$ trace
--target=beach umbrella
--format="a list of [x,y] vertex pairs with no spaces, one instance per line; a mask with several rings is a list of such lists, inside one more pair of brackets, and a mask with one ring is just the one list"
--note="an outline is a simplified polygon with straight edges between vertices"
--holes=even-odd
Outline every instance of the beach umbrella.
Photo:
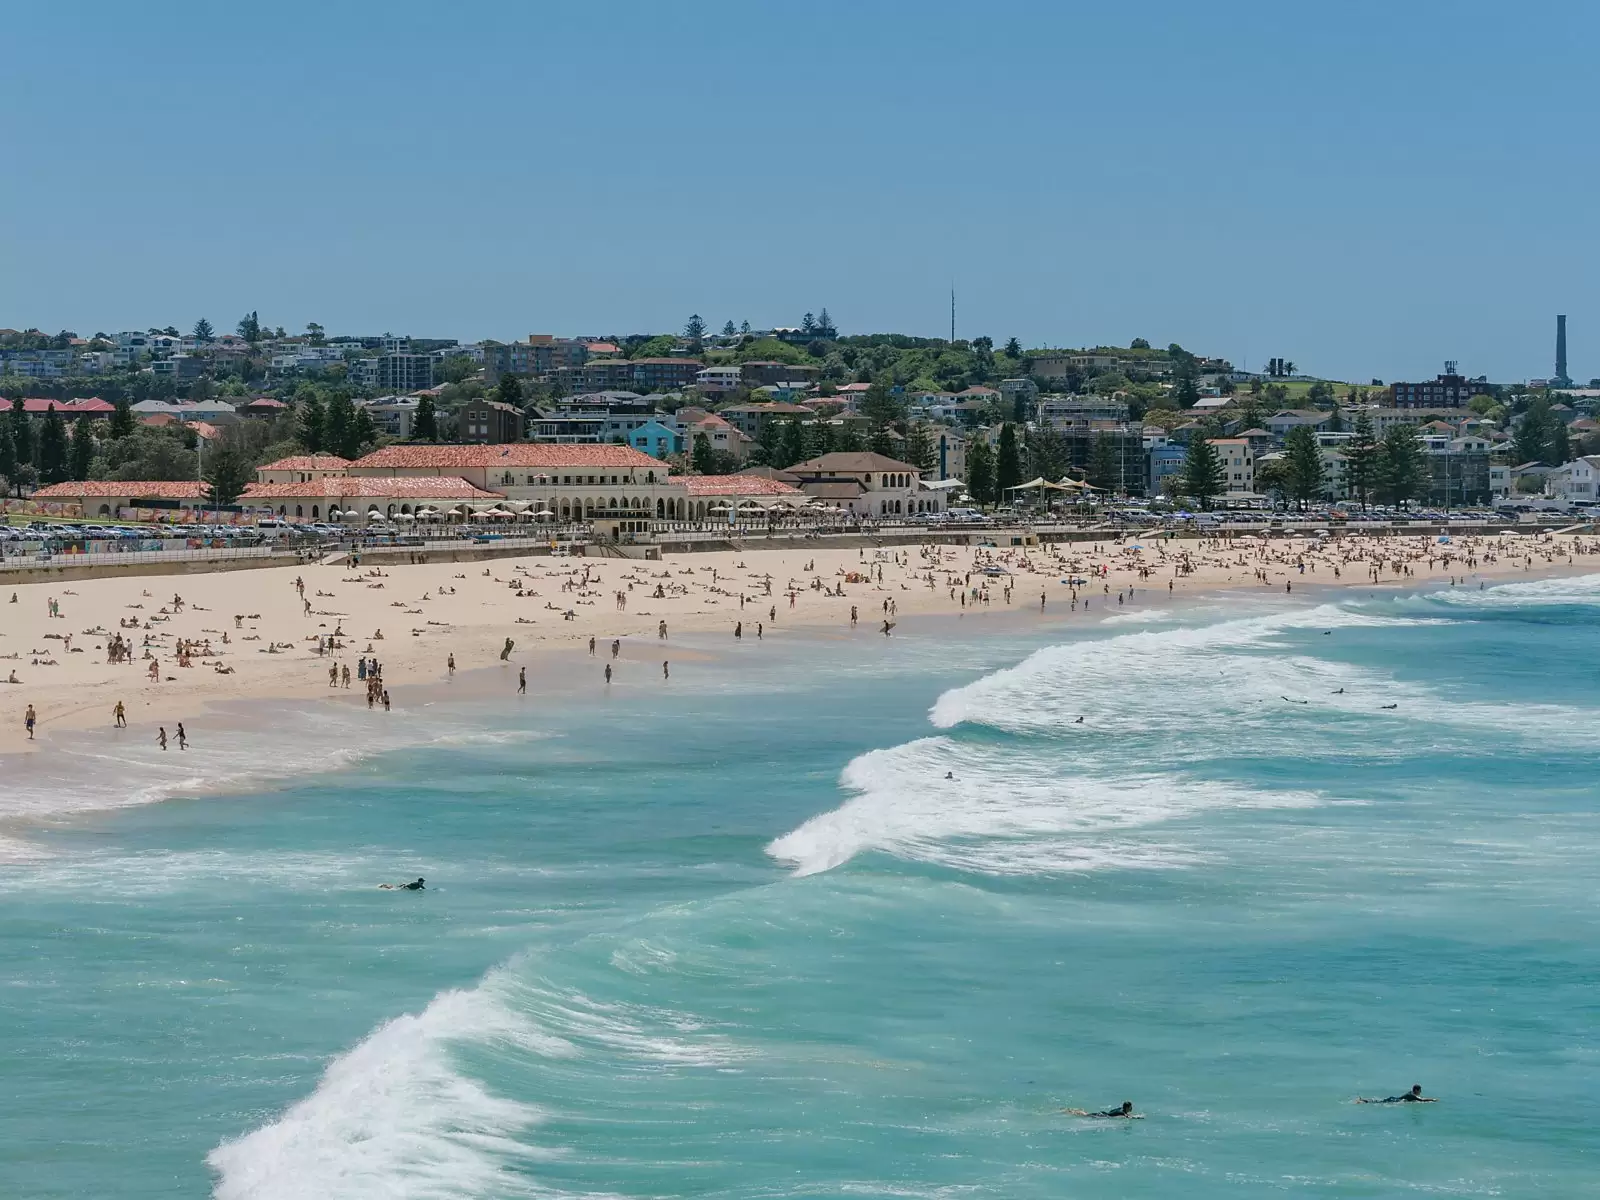
[[416,518],[412,514],[402,513],[393,518],[403,522],[413,522]]
[[726,512],[731,510],[731,505],[724,503],[712,504],[707,510],[711,512]]

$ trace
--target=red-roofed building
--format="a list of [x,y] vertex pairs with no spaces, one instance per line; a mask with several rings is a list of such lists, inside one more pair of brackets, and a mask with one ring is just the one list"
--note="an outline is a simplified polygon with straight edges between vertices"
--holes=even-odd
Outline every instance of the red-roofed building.
[[687,496],[675,480],[669,483],[667,465],[625,445],[595,444],[514,443],[502,445],[397,445],[382,448],[350,465],[349,474],[359,477],[458,476],[476,487],[515,499],[532,501],[567,519],[581,519],[600,514],[629,514],[628,523],[654,516],[666,517],[682,508]]
[[95,419],[108,419],[115,411],[115,405],[96,397],[72,400],[58,400],[50,398],[25,398],[23,402],[25,412],[31,416],[45,416],[52,408],[66,420],[75,421],[82,418]]
[[260,418],[271,418],[287,412],[290,406],[270,396],[253,398],[236,406],[235,411],[242,416]]
[[286,457],[258,467],[256,472],[257,482],[262,484],[301,483],[333,476],[345,476],[352,462],[340,456],[328,454],[313,454]]
[[759,517],[768,511],[797,509],[808,503],[811,498],[798,488],[770,477],[756,474],[684,476],[675,481],[687,492],[687,519],[699,521],[722,521],[732,517]]

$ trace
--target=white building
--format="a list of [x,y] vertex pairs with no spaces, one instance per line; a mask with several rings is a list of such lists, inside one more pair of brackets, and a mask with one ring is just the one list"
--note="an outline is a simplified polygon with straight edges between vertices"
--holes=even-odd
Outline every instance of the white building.
[[1220,464],[1224,471],[1228,494],[1254,493],[1254,455],[1249,440],[1242,438],[1207,439],[1216,451]]
[[1551,471],[1545,481],[1545,495],[1553,499],[1577,503],[1593,503],[1600,499],[1600,456],[1585,456],[1567,463]]

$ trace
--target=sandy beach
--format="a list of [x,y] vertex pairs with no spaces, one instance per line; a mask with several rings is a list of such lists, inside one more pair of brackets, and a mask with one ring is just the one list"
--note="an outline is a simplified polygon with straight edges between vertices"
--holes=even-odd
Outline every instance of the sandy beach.
[[[600,558],[511,557],[487,563],[363,566],[329,563],[226,573],[16,584],[1,591],[0,682],[5,698],[0,751],[45,750],[53,734],[111,726],[120,701],[130,727],[187,724],[192,740],[212,703],[241,699],[363,700],[358,659],[378,659],[387,689],[436,682],[449,673],[496,665],[510,638],[509,669],[567,673],[601,687],[617,641],[616,670],[660,672],[676,633],[716,631],[756,639],[821,628],[872,633],[909,616],[1000,613],[1097,616],[1178,596],[1233,588],[1288,593],[1297,588],[1479,582],[1587,567],[1600,539],[1580,535],[1459,539],[1441,545],[1435,537],[1110,542],[1021,548],[919,547],[733,551],[669,556],[662,562]],[[131,650],[123,662],[110,662],[109,648],[118,636]],[[30,704],[38,716],[34,742],[28,741],[23,715]],[[694,669],[689,658],[673,665],[680,680]],[[545,653],[565,648],[585,651],[581,659]]]

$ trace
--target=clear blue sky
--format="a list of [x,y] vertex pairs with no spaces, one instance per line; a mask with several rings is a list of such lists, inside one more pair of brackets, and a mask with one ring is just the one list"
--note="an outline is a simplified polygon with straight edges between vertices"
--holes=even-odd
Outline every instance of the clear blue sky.
[[251,308],[270,326],[466,337],[674,330],[695,310],[712,323],[788,324],[826,305],[843,332],[946,332],[950,281],[959,289],[959,333],[1045,345],[1174,341],[1255,365],[1276,354],[1331,377],[1427,378],[1448,358],[1500,380],[1551,372],[1554,313],[1569,313],[1572,374],[1600,375],[1593,49],[1600,41],[1600,5],[1458,2],[1192,3],[636,3],[63,3],[12,6],[6,18],[0,218],[0,325],[88,332],[209,320],[226,329]]

